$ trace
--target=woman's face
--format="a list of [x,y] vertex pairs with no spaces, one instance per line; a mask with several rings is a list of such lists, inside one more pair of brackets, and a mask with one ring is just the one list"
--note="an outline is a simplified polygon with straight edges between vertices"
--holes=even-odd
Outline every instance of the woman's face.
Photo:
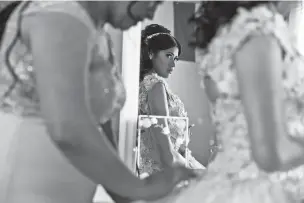
[[169,76],[173,71],[175,67],[175,64],[178,60],[178,53],[179,51],[177,47],[173,47],[165,50],[162,50],[155,54],[151,54],[150,56],[152,61],[154,71],[160,76],[164,78],[168,78]]

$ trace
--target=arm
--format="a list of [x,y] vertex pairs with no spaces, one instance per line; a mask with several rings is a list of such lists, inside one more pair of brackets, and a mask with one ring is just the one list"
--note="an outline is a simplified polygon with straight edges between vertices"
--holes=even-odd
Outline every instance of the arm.
[[29,42],[33,55],[37,81],[37,86],[40,99],[41,109],[49,135],[53,142],[57,145],[59,149],[76,168],[97,184],[102,184],[105,188],[122,196],[132,199],[147,199],[147,192],[149,192],[146,182],[135,177],[118,157],[116,152],[102,133],[98,130],[97,125],[90,111],[90,106],[88,103],[86,84],[86,75],[88,71],[88,66],[89,60],[88,53],[91,34],[89,30],[85,25],[71,17],[63,14],[40,14],[39,18],[35,16],[27,16],[24,20],[24,35],[28,36]]
[[[183,157],[183,158],[186,157],[186,152],[188,157],[187,156],[188,164],[189,164],[188,167],[192,169],[206,169],[204,165],[202,165],[199,161],[198,162],[192,154],[191,150],[187,147],[186,143],[184,143],[180,146],[179,151],[179,155]],[[186,162],[186,159],[185,160]]]
[[193,169],[202,169],[200,170],[206,169],[206,167],[200,163],[200,162],[195,159],[196,158],[192,156],[191,151],[188,157],[189,162],[189,166]]
[[183,157],[187,158],[188,163],[188,167],[192,169],[206,169],[205,166],[203,166],[200,162],[196,160],[194,156],[192,155],[192,151],[184,144],[182,144],[179,151],[180,154],[183,154]]
[[[148,100],[152,115],[169,116],[169,112],[167,100],[167,95],[165,87],[162,83],[159,82],[154,85],[152,89],[148,92]],[[182,164],[185,164],[185,160],[178,152],[174,150],[170,139],[169,136],[165,135],[161,132],[161,129],[153,129],[154,134],[158,142],[159,149],[162,155],[161,157],[163,162],[166,166],[171,166],[174,162],[178,162]],[[163,124],[163,126],[168,127],[168,124],[166,119],[159,119],[160,123],[158,124]]]
[[263,36],[250,39],[238,52],[235,57],[235,61],[241,97],[245,110],[245,114],[248,124],[249,136],[253,157],[259,167],[267,171],[288,170],[303,163],[303,149],[295,142],[288,138],[285,127],[286,123],[284,112],[283,95],[284,91],[282,85],[282,68],[283,64],[282,57],[282,51],[276,40],[271,37],[261,37]]

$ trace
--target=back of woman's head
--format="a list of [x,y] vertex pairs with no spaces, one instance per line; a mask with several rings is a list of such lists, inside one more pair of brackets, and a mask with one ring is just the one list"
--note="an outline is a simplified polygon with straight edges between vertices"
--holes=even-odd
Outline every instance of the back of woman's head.
[[146,26],[144,30],[142,30],[141,37],[141,50],[140,71],[140,81],[142,81],[145,75],[149,73],[153,69],[153,65],[151,59],[149,58],[149,54],[154,53],[152,54],[156,54],[160,51],[165,50],[175,47],[179,48],[178,49],[178,55],[182,54],[181,53],[181,47],[179,41],[171,35],[171,31],[163,26],[156,24],[151,24],[147,26]]
[[197,12],[193,16],[190,20],[190,22],[194,22],[196,25],[195,37],[195,41],[190,44],[200,48],[206,48],[216,34],[218,28],[224,24],[229,23],[231,20],[237,13],[238,8],[242,7],[246,9],[250,9],[254,7],[263,4],[267,4],[271,1],[203,1],[200,6]]

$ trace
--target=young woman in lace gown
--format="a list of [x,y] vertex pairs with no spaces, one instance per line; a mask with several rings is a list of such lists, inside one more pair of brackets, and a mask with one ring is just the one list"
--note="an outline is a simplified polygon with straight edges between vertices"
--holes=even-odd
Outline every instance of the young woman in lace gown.
[[[181,117],[188,117],[183,103],[178,96],[171,91],[166,80],[170,75],[174,69],[179,56],[181,52],[181,47],[179,43],[170,33],[170,31],[162,26],[154,24],[148,26],[142,31],[141,64],[140,78],[139,99],[139,115],[155,115]],[[139,175],[147,174],[149,175],[157,171],[159,171],[175,162],[185,165],[187,160],[181,155],[181,150],[185,148],[181,145],[187,145],[185,131],[182,130],[178,124],[178,120],[167,119],[165,124],[171,132],[167,135],[155,129],[149,129],[141,133]],[[204,169],[205,167],[197,161],[190,154],[189,159],[189,167],[195,169]]]
[[16,7],[8,21],[5,34],[2,41],[0,90],[1,96],[0,121],[1,125],[0,158],[0,202],[11,203],[29,202],[34,203],[50,202],[59,203],[91,202],[97,184],[103,185],[117,202],[125,202],[120,197],[130,200],[145,199],[156,199],[166,194],[173,189],[178,182],[193,176],[193,172],[182,167],[172,167],[145,180],[141,180],[133,175],[119,158],[116,152],[105,136],[104,132],[98,130],[98,124],[107,122],[123,106],[125,99],[125,93],[122,81],[115,65],[110,38],[103,28],[104,24],[108,23],[117,28],[124,30],[146,18],[152,18],[159,2],[148,1],[142,2],[118,2],[80,1],[39,2],[23,1]]
[[202,55],[200,61],[200,69],[203,76],[208,75],[216,81],[220,93],[215,103],[213,119],[216,125],[216,132],[221,143],[217,157],[210,165],[205,176],[180,193],[160,202],[181,203],[197,202],[212,203],[277,203],[281,202],[288,203],[299,202],[304,196],[304,145],[303,138],[304,132],[303,109],[304,84],[303,59],[297,50],[287,24],[282,13],[289,9],[290,3],[286,2],[234,1],[230,2],[207,1],[202,3],[198,11],[193,18],[197,25],[197,40],[194,44],[202,49]]

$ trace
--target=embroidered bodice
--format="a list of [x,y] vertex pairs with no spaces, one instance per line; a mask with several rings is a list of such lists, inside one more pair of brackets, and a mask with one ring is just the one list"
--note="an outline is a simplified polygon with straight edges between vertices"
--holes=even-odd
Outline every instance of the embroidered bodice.
[[[209,74],[216,82],[220,91],[220,95],[214,106],[213,120],[216,125],[216,132],[220,142],[220,152],[214,162],[210,164],[209,170],[217,174],[239,179],[248,178],[255,178],[263,173],[257,167],[250,155],[247,126],[242,104],[240,98],[238,82],[236,75],[236,70],[233,65],[233,58],[236,51],[242,47],[248,38],[259,35],[266,36],[271,36],[277,40],[283,51],[285,65],[282,71],[282,81],[284,88],[284,92],[285,112],[287,117],[286,124],[290,136],[295,136],[304,135],[304,129],[303,116],[304,111],[303,104],[304,88],[303,84],[304,74],[303,67],[299,66],[300,56],[297,50],[293,44],[294,42],[286,23],[281,15],[269,6],[262,5],[249,10],[239,8],[238,13],[230,23],[222,26],[210,44],[200,61],[200,75]],[[276,173],[271,175],[272,179],[277,181],[282,180],[287,188],[295,193],[301,181],[303,181],[304,167],[300,167],[288,173]]]
[[[160,83],[164,85],[167,95],[169,111],[170,116],[177,117],[187,117],[187,113],[183,103],[177,95],[172,92],[167,83],[165,79],[161,77],[154,73],[145,76],[143,80],[140,84],[139,91],[139,115],[152,115],[149,107],[148,96],[148,92],[152,89],[155,84]],[[141,147],[140,151],[141,159],[140,170],[150,173],[155,170],[160,170],[160,166],[158,162],[150,157],[151,151],[156,150],[153,146],[153,136],[146,131],[146,133],[143,132],[141,138]],[[178,150],[182,144],[185,144],[186,136],[185,131],[186,121],[179,119],[168,119],[168,123],[170,131],[170,137],[173,144],[175,150]]]
[[[153,87],[156,83],[162,83],[164,86],[166,90],[169,110],[169,115],[175,117],[187,117],[187,113],[186,111],[183,103],[179,97],[171,91],[168,84],[165,79],[161,77],[154,73],[152,74],[146,75],[143,80],[140,84],[139,93],[139,111],[140,115],[152,115],[150,110],[149,108],[148,97],[148,93]],[[171,136],[173,140],[174,138],[174,144],[178,138],[182,136],[181,140],[184,140],[184,130],[179,127],[180,121],[181,120],[174,119],[170,119],[168,120]],[[178,149],[179,145],[175,147]]]
[[151,74],[147,75],[146,75],[143,80],[140,84],[139,95],[139,106],[140,114],[145,115],[149,115],[151,114],[149,109],[148,102],[148,92],[152,89],[155,84],[160,82],[160,83],[164,84],[165,88],[167,92],[167,96],[170,116],[183,117],[187,117],[187,113],[185,110],[184,104],[183,103],[177,95],[172,92],[168,85],[168,84],[165,79],[161,77],[154,73]]
[[[16,34],[20,28],[17,24],[22,22],[23,17],[28,15],[37,14],[45,12],[58,13],[63,13],[68,15],[85,24],[91,30],[91,37],[88,43],[92,53],[91,62],[89,69],[91,74],[103,72],[100,74],[100,82],[94,84],[100,86],[99,96],[101,101],[107,98],[107,102],[102,102],[104,111],[101,116],[101,122],[107,121],[115,112],[120,110],[124,103],[125,99],[125,92],[121,78],[116,66],[113,53],[111,41],[109,36],[103,28],[97,28],[88,14],[77,2],[73,1],[63,2],[65,1],[53,2],[36,1],[34,2],[22,2],[14,12],[9,20],[1,48],[1,54],[0,95],[4,95],[14,80],[5,61],[5,54],[8,48],[12,43]],[[13,70],[16,74],[18,81],[16,85],[6,97],[1,97],[1,110],[25,116],[39,116],[40,112],[39,105],[39,98],[37,92],[37,86],[35,78],[35,68],[33,65],[33,57],[30,49],[22,39],[17,37],[9,58],[11,62]]]

